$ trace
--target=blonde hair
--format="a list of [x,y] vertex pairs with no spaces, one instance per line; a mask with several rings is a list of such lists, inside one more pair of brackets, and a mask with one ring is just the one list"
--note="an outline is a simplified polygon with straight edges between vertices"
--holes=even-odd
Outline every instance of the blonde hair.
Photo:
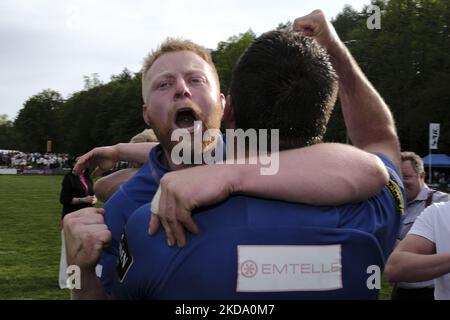
[[158,140],[153,130],[154,129],[145,129],[140,133],[136,135],[131,138],[130,143],[137,143],[154,142],[158,142]]
[[217,82],[218,81],[218,77],[216,69],[212,60],[211,54],[210,50],[189,40],[178,38],[167,38],[158,48],[150,53],[144,60],[142,71],[142,95],[145,103],[146,102],[147,84],[147,74],[149,70],[153,64],[158,58],[164,54],[172,52],[185,51],[190,51],[196,54],[200,57],[210,65],[216,77]]
[[420,173],[424,172],[424,164],[422,158],[418,155],[416,153],[408,151],[404,151],[406,152],[401,152],[401,161],[403,162],[407,161],[411,161],[412,166],[414,170],[417,174],[422,174]]
[[[154,129],[146,129],[141,132],[137,134],[130,139],[129,143],[138,143],[159,142],[153,130]],[[129,167],[134,168],[139,168],[143,165],[142,164],[137,162],[129,162]]]

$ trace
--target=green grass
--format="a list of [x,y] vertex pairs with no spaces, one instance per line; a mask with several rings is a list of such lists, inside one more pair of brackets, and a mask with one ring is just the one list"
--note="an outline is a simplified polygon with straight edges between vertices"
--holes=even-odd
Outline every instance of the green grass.
[[[60,237],[59,222],[61,214],[61,206],[59,202],[59,194],[63,176],[0,176],[0,299],[69,299],[69,290],[60,290],[58,284],[58,279],[60,252]],[[391,287],[383,278],[380,299],[390,299]]]
[[390,283],[386,281],[384,277],[382,277],[382,284],[381,289],[379,295],[379,299],[382,300],[390,300],[393,287]]
[[68,299],[70,295],[68,290],[61,290],[58,286],[58,279],[60,252],[60,237],[59,222],[61,214],[61,206],[58,202],[62,176],[0,176],[0,299]]

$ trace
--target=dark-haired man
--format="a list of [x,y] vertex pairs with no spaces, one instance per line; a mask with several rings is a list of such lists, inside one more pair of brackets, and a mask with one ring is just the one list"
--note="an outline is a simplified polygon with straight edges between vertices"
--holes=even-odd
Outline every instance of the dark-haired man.
[[[158,187],[161,178],[171,170],[185,169],[193,164],[177,163],[171,154],[176,144],[170,137],[176,130],[183,129],[194,134],[218,127],[224,98],[219,91],[218,78],[208,50],[189,41],[178,39],[169,39],[148,57],[143,69],[143,78],[144,117],[148,124],[152,125],[161,143],[152,149],[150,155],[144,149],[144,157],[150,157],[142,168],[111,197],[102,209],[81,210],[72,214],[65,219],[65,232],[67,238],[68,263],[78,265],[82,270],[81,289],[73,291],[73,298],[106,298],[113,278],[116,261],[119,255],[124,259],[121,263],[125,269],[130,265],[126,263],[126,256],[119,246],[120,237],[131,213],[152,198]],[[320,144],[309,147],[280,153],[280,163],[285,166],[283,174],[271,176],[270,185],[261,180],[259,186],[260,174],[253,166],[247,166],[248,180],[254,182],[243,187],[240,191],[265,197],[279,197],[305,203],[337,204],[358,201],[377,193],[387,181],[388,173],[382,163],[377,157],[353,147],[339,144]],[[106,151],[106,160],[117,159],[118,150],[112,146],[94,150],[81,158],[85,163],[100,150]],[[103,268],[101,276],[103,288],[95,273],[95,267],[102,252],[101,264]],[[292,163],[303,163],[309,170],[297,170]],[[215,174],[215,179],[220,179],[221,168],[226,166],[219,165]],[[220,142],[220,136],[218,136],[204,148]],[[184,246],[184,239],[178,237],[177,241],[180,246]],[[202,126],[195,126],[194,120],[202,120]],[[122,158],[127,161],[137,161],[138,159]],[[314,181],[314,189],[310,187],[310,181]],[[280,190],[288,190],[287,186],[292,186],[288,193]],[[352,167],[347,166],[346,161],[353,163]],[[143,148],[139,145],[137,150],[142,152]],[[335,187],[330,189],[330,180]],[[203,190],[215,192],[213,188]],[[171,227],[162,220],[166,228]],[[195,228],[194,223],[187,226]],[[227,118],[232,118],[231,114],[227,114]],[[324,166],[330,170],[321,170]]]

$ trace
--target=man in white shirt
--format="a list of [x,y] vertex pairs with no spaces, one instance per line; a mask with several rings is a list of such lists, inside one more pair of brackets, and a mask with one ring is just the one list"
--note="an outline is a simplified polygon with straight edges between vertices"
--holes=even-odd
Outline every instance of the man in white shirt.
[[389,281],[401,281],[414,282],[435,279],[435,287],[434,296],[436,300],[450,300],[450,202],[440,202],[430,206],[417,218],[405,239],[400,242],[393,253],[389,258],[385,269],[385,273]]
[[[397,240],[403,240],[411,228],[414,222],[417,218],[427,207],[433,203],[439,202],[450,201],[450,196],[446,193],[437,191],[428,187],[425,182],[425,174],[423,161],[420,156],[413,152],[401,152],[401,170],[403,178],[406,196],[408,204],[403,218],[399,235]],[[393,300],[434,300],[434,281],[423,281],[414,283],[404,282],[400,282],[395,285],[392,297]]]

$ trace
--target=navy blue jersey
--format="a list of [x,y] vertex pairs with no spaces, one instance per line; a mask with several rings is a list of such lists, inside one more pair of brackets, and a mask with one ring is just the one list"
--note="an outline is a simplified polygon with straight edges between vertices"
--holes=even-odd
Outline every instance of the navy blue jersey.
[[[99,264],[102,266],[101,279],[103,286],[108,293],[110,291],[113,281],[119,250],[119,246],[120,238],[123,232],[128,219],[135,210],[146,203],[150,203],[159,186],[160,180],[162,176],[171,170],[161,164],[160,160],[162,151],[162,147],[158,144],[149,152],[149,160],[145,162],[138,172],[120,187],[118,191],[114,193],[104,205],[105,213],[105,222],[112,235],[111,245],[104,249]],[[226,143],[221,138],[218,142],[220,147],[223,148],[222,153],[224,157],[226,154]]]
[[181,249],[167,246],[166,237],[161,228],[155,236],[150,237],[147,233],[150,217],[150,208],[148,204],[141,207],[130,217],[122,238],[114,290],[116,297],[124,299],[356,299],[376,299],[378,294],[377,288],[370,285],[370,275],[383,270],[385,260],[391,251],[395,242],[401,215],[405,201],[402,183],[394,165],[384,157],[380,155],[390,173],[390,183],[379,194],[368,200],[357,204],[334,207],[313,206],[242,196],[234,196],[219,205],[203,209],[194,213],[194,218],[200,229],[199,235],[187,234],[186,246]]
[[159,158],[159,154],[162,149],[159,144],[150,151],[149,158],[137,172],[137,173],[121,186],[118,191],[113,194],[104,205],[105,213],[105,223],[112,234],[112,240],[110,245],[103,251],[101,259],[99,263],[102,267],[101,279],[104,287],[109,292],[112,284],[118,253],[120,239],[126,223],[131,214],[142,205],[151,201],[159,186],[159,182],[162,176],[170,170],[161,165]]

